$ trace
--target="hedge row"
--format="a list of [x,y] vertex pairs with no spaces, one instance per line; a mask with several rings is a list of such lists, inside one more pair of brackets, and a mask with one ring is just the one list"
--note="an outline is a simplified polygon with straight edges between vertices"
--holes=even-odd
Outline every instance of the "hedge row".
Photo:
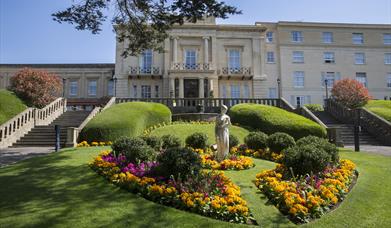
[[314,122],[304,117],[284,110],[276,107],[256,104],[239,104],[232,107],[229,112],[231,118],[231,122],[235,124],[240,124],[241,126],[245,126],[253,130],[258,130],[270,134],[277,132],[283,132],[288,134],[297,139],[307,136],[312,135],[320,137],[327,137],[326,129]]

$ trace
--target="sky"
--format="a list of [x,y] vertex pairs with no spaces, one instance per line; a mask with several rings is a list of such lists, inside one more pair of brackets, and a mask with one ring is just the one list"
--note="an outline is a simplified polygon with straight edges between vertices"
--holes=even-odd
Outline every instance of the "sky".
[[[94,35],[87,31],[78,31],[68,24],[60,24],[52,20],[51,13],[67,8],[73,2],[70,0],[0,0],[0,63],[115,63],[115,36],[110,22],[105,23],[100,34]],[[263,22],[292,21],[321,22],[362,23],[391,24],[391,0],[330,0],[326,1],[314,0],[268,0],[226,0],[226,3],[233,5],[242,10],[243,14],[233,16],[225,20],[217,20],[221,24],[247,24],[251,25],[258,21]]]

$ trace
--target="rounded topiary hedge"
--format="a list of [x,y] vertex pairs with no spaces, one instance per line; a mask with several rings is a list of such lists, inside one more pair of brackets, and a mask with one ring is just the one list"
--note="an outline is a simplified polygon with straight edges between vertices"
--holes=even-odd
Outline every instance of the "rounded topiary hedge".
[[96,141],[113,141],[120,137],[133,137],[141,135],[145,129],[152,126],[163,122],[167,123],[171,123],[171,110],[166,106],[158,103],[136,102],[130,102],[128,103],[116,104],[100,113],[87,124],[80,134],[79,140],[85,140],[89,142]]
[[229,112],[231,118],[231,122],[257,130],[270,134],[277,132],[283,132],[288,134],[297,139],[307,136],[312,135],[320,137],[326,137],[326,129],[314,122],[306,118],[291,112],[289,112],[279,108],[271,106],[255,104],[239,104],[232,107]]

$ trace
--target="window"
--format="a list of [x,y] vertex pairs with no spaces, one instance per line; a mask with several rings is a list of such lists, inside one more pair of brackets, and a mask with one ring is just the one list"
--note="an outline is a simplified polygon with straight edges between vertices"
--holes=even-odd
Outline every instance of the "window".
[[266,33],[266,42],[269,43],[273,42],[273,36],[274,36],[273,32],[270,32],[270,31]]
[[69,86],[69,96],[77,96],[78,92],[78,81],[70,81]]
[[327,79],[327,86],[328,88],[332,88],[334,85],[335,81],[341,80],[340,79],[340,73],[338,72],[322,72],[321,75],[321,84],[324,88]]
[[277,89],[275,88],[269,88],[268,95],[269,98],[277,98]]
[[300,107],[306,104],[310,104],[311,102],[311,97],[309,96],[297,95],[299,96],[291,96],[291,102],[294,106],[299,107]]
[[367,77],[365,72],[358,72],[360,73],[356,73],[356,80],[363,84],[366,88],[367,86]]
[[187,49],[185,52],[185,68],[188,69],[196,69],[197,59],[197,55],[196,50],[192,49]]
[[228,55],[228,67],[231,73],[233,71],[235,72],[239,70],[240,70],[241,65],[240,60],[240,51],[236,49],[230,49]]
[[332,43],[334,42],[333,37],[333,33],[331,32],[323,32],[322,35],[322,39],[323,43],[330,44],[328,43]]
[[232,84],[231,85],[231,98],[240,98],[240,85]]
[[295,71],[293,74],[293,87],[298,88],[303,88],[304,86],[304,72],[302,71]]
[[304,52],[302,51],[293,51],[293,55],[292,53],[293,59],[293,63],[304,63]]
[[354,58],[355,56],[355,64],[365,64],[365,53],[355,53]]
[[363,33],[353,33],[352,36],[352,40],[353,44],[363,44],[364,42],[364,37]]
[[151,98],[151,86],[149,85],[142,85],[141,88],[141,98]]
[[385,45],[391,45],[391,33],[385,33],[387,34],[383,34],[383,41]]
[[159,86],[157,85],[155,85],[155,97],[158,98],[159,96]]
[[250,92],[249,85],[248,84],[244,84],[243,87],[243,98],[250,98]]
[[88,96],[96,96],[97,94],[97,81],[95,80],[90,80],[92,81],[88,81]]
[[137,98],[138,94],[137,93],[137,85],[133,85],[133,98]]
[[335,61],[334,52],[324,52],[323,56],[324,60],[324,63],[335,63]]
[[391,64],[391,53],[385,53],[384,58],[384,63],[387,64]]
[[301,31],[292,31],[291,34],[291,38],[292,42],[300,43],[303,42],[303,36]]
[[391,72],[389,73],[387,73],[387,88],[391,88]]
[[114,96],[114,81],[112,80],[108,80],[107,87],[107,95],[110,96]]
[[275,63],[275,61],[274,52],[267,52],[267,63]]
[[140,73],[151,73],[152,64],[153,58],[153,54],[152,50],[146,50],[142,53],[141,57],[140,68]]

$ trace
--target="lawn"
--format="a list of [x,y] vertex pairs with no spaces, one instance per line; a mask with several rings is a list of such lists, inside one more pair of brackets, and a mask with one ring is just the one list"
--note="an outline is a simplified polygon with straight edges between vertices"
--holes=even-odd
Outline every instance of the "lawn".
[[[50,226],[85,227],[105,226],[116,227],[161,227],[165,226],[182,227],[206,226],[221,227],[232,227],[241,226],[219,221],[156,204],[135,195],[122,190],[109,183],[90,169],[87,164],[104,148],[82,148],[78,149],[69,149],[45,156],[32,158],[7,167],[0,168],[0,227],[46,227]],[[356,185],[346,199],[339,208],[320,219],[304,226],[317,227],[385,227],[391,224],[391,201],[389,197],[391,193],[391,157],[362,153],[343,151],[340,157],[351,159],[358,165],[360,176]],[[242,193],[259,224],[264,227],[289,226],[295,226],[277,211],[273,205],[269,205],[263,195],[259,193],[251,182],[260,170],[275,167],[271,161],[255,160],[256,168],[244,171],[233,171],[225,172],[242,188]]]
[[27,108],[27,107],[23,102],[23,101],[18,98],[15,94],[9,91],[4,89],[0,89],[0,125],[4,123]]
[[[215,144],[215,136],[214,129],[215,125],[214,123],[206,124],[198,124],[182,123],[180,124],[175,124],[162,127],[156,129],[151,132],[151,135],[160,136],[168,134],[172,134],[180,138],[183,144],[185,141],[186,137],[193,133],[198,132],[205,133],[208,137],[208,145]],[[246,129],[236,126],[230,126],[230,134],[234,135],[239,138],[240,143],[243,143],[243,139],[249,133]]]
[[391,101],[389,100],[370,100],[366,106],[365,104],[365,108],[366,108],[378,115],[391,122]]

